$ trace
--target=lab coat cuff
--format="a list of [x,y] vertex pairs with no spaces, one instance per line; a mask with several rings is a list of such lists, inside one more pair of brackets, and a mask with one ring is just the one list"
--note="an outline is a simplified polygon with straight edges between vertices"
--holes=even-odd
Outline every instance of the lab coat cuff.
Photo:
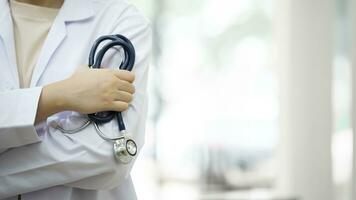
[[0,148],[9,148],[21,146],[41,141],[37,131],[41,128],[41,123],[37,126],[34,125],[40,96],[42,91],[42,87],[34,87],[30,88],[23,89],[16,91],[9,91],[5,98],[10,101],[17,104],[16,105],[12,104],[12,108],[6,108],[7,112],[14,112],[10,114],[6,121],[0,124],[0,131],[1,137]]

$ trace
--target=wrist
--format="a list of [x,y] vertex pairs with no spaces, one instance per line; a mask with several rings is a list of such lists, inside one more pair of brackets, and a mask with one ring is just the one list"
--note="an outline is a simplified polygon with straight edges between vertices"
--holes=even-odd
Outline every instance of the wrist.
[[38,105],[36,116],[35,123],[36,124],[44,120],[49,116],[53,115],[53,114],[67,110],[69,110],[67,98],[69,95],[66,94],[68,86],[67,87],[64,81],[59,81],[61,82],[57,82],[43,86],[42,89],[40,99]]
[[50,108],[53,112],[54,113],[60,112],[65,110],[69,110],[69,102],[66,93],[66,86],[65,81],[60,81],[44,86],[43,88],[43,92],[47,99],[47,101],[50,106]]

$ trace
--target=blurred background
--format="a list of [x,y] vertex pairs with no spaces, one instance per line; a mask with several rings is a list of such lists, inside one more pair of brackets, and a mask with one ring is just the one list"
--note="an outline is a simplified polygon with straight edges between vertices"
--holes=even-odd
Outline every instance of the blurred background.
[[152,24],[154,41],[150,74],[150,108],[146,132],[146,143],[134,167],[132,174],[138,198],[146,200],[206,200],[210,199],[219,200],[231,199],[244,200],[352,200],[356,181],[353,171],[353,107],[356,103],[352,97],[354,86],[352,75],[356,44],[353,40],[354,10],[356,3],[351,0],[129,0],[148,17]]

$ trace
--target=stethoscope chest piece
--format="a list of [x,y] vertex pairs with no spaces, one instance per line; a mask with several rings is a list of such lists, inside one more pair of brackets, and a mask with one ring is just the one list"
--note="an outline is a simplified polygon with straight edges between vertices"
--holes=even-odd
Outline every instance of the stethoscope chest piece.
[[137,153],[137,146],[135,142],[130,138],[126,136],[123,137],[114,141],[113,149],[114,151],[115,158],[119,161],[126,164],[130,162],[134,157]]

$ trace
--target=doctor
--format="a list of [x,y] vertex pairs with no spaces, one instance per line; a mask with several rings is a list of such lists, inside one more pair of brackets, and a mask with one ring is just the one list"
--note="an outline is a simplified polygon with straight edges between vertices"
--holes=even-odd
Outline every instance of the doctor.
[[[113,155],[112,144],[99,137],[92,125],[75,134],[64,134],[55,128],[56,124],[68,128],[76,127],[86,120],[85,114],[109,110],[122,111],[126,126],[140,149],[144,142],[144,134],[147,105],[146,89],[151,36],[148,22],[135,8],[124,0],[0,0],[0,174],[0,199],[49,200],[91,200],[101,199],[106,200],[115,199],[130,200],[136,198],[130,175],[133,163],[125,165],[116,161]],[[110,69],[90,69],[86,66],[89,52],[94,40],[103,35],[121,34],[130,39],[136,50],[136,60],[133,72]],[[107,135],[117,136],[118,130],[116,120],[100,126]],[[117,52],[112,52],[104,58],[109,61],[103,66],[116,67],[121,58]]]

